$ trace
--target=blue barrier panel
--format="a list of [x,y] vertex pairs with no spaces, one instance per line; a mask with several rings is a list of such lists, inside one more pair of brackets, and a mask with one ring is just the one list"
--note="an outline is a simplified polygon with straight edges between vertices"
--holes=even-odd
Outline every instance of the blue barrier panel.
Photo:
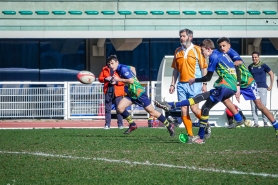
[[79,72],[78,70],[64,69],[43,69],[45,70],[40,70],[40,81],[78,81],[77,78],[77,73]]
[[0,68],[0,81],[39,81],[39,69],[35,69],[19,68]]

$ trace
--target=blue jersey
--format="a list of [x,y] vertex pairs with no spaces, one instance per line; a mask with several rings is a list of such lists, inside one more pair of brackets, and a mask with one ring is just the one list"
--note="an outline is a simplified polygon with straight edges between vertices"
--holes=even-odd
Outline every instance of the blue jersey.
[[224,87],[232,90],[237,91],[237,85],[236,87],[237,80],[235,68],[233,62],[229,56],[216,50],[214,50],[212,54],[211,54],[209,58],[209,62],[208,71],[213,72],[215,71],[218,74],[219,78],[215,81],[214,86],[215,88],[220,87]]
[[240,87],[242,88],[246,88],[250,86],[251,86],[251,84],[255,82],[255,81],[252,75],[248,70],[244,63],[244,62],[237,52],[231,48],[230,48],[228,52],[226,54],[230,56],[230,57],[233,61],[234,62],[238,60],[241,60],[243,63],[242,64],[238,66],[241,73],[241,78]]
[[128,79],[132,78],[134,81],[134,83],[132,84],[125,84],[125,91],[132,99],[136,99],[140,97],[145,91],[145,89],[140,83],[132,71],[131,72],[130,66],[122,65],[124,64],[119,64],[116,70],[117,73],[119,74],[120,78]]

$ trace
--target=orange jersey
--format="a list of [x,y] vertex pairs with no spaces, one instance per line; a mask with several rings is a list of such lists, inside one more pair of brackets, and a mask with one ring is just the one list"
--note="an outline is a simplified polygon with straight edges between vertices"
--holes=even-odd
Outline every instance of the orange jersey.
[[187,82],[192,78],[201,78],[202,74],[201,69],[207,68],[207,65],[206,60],[201,53],[201,49],[199,46],[191,44],[192,45],[185,50],[182,46],[176,49],[175,52],[173,61],[171,67],[178,70],[180,77],[179,81],[182,82]]

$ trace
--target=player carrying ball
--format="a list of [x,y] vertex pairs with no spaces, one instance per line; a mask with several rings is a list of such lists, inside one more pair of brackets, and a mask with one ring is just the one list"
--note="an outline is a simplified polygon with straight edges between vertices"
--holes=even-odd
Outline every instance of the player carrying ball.
[[171,123],[159,112],[155,110],[150,101],[145,91],[145,89],[140,83],[128,66],[119,63],[118,59],[116,55],[110,55],[107,59],[107,63],[109,63],[109,67],[116,71],[119,76],[114,76],[113,80],[115,81],[112,83],[123,82],[125,83],[125,91],[127,95],[120,101],[117,107],[117,111],[121,114],[124,119],[126,119],[129,124],[129,128],[124,132],[124,134],[128,134],[138,128],[136,124],[133,120],[130,114],[126,109],[128,107],[132,105],[132,104],[136,104],[142,107],[151,115],[155,117],[165,125],[172,138],[175,134],[175,132],[173,127]]

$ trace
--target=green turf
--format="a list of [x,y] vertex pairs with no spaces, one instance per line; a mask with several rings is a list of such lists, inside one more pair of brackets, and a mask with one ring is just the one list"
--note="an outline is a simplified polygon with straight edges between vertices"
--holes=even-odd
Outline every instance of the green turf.
[[213,184],[278,184],[278,143],[273,128],[239,128],[231,130],[224,128],[212,128],[212,137],[202,145],[191,145],[178,142],[178,135],[185,130],[181,128],[176,129],[177,135],[171,139],[166,129],[140,128],[129,135],[123,135],[124,130],[114,129],[107,130],[101,129],[44,129],[22,130],[0,130],[0,184],[10,185],[33,184],[124,184]]

